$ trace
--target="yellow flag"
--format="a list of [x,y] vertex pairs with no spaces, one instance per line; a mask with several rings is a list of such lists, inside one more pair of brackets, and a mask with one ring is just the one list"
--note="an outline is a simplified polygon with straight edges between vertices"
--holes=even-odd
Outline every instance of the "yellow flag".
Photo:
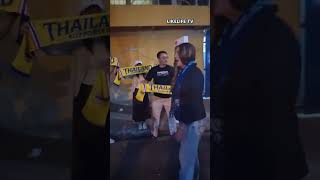
[[66,42],[91,38],[102,36],[105,36],[109,34],[109,24],[108,17],[106,13],[100,13],[98,14],[87,15],[81,16],[77,16],[44,20],[37,20],[30,22],[31,35],[35,43],[37,48],[45,47],[47,46],[59,44]]
[[148,73],[149,71],[153,66],[153,65],[149,64],[151,65],[135,66],[119,68],[116,75],[114,82],[116,85],[120,85],[121,81],[121,79],[126,77],[129,76],[140,74]]
[[109,109],[109,88],[107,84],[107,81],[105,73],[102,69],[101,71],[98,72],[96,81],[92,89],[88,99],[82,111],[83,114],[86,119],[91,123],[98,126],[104,126],[106,122],[107,116]]
[[16,57],[13,62],[12,65],[14,69],[24,75],[30,75],[32,67],[32,65],[31,58],[33,57],[28,57],[26,56],[26,52],[28,48],[27,44],[28,38],[27,36],[24,36]]
[[16,59],[14,60],[13,65],[17,71],[20,71],[21,73],[30,74],[32,63],[25,63],[26,56],[24,59],[22,55],[29,54],[36,50],[47,46],[60,44],[71,41],[92,38],[100,36],[104,36],[108,35],[109,29],[109,25],[107,15],[104,13],[90,15],[69,17],[55,19],[45,20],[37,20],[29,22],[28,21],[29,33],[25,35],[24,40],[20,48]]
[[149,84],[139,84],[139,88],[136,96],[135,97],[137,101],[143,102],[144,96],[145,98],[145,93],[151,93],[168,94],[172,94],[171,91],[171,86],[169,85],[165,85]]
[[110,62],[110,66],[119,67],[120,67],[118,59],[116,57],[112,57]]

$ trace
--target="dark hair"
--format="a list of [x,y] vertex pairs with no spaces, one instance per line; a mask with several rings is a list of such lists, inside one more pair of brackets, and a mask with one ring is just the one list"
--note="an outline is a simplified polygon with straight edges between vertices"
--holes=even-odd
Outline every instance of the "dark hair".
[[[110,36],[108,35],[109,36],[104,36],[96,38],[92,38],[84,39],[83,42],[84,46],[92,53],[93,53],[93,48],[94,42],[98,40],[99,41],[103,41],[106,48],[106,49],[110,49],[110,45],[109,40],[110,42]],[[93,4],[84,9],[80,12],[80,15],[86,15],[98,13],[102,13],[103,11],[103,9],[97,5]],[[108,23],[109,25],[109,22]]]
[[232,6],[238,10],[243,11],[249,8],[252,4],[256,2],[258,0],[229,0]]
[[190,43],[183,43],[181,44],[177,46],[176,46],[175,50],[176,50],[181,61],[184,65],[188,64],[190,61],[194,61],[196,56],[196,50],[194,46]]
[[102,13],[103,11],[103,9],[99,6],[95,4],[91,4],[93,5],[90,5],[84,9],[80,12],[80,15],[86,15],[98,13]]
[[157,54],[157,58],[159,59],[162,53],[163,54],[169,54],[165,51],[159,51]]

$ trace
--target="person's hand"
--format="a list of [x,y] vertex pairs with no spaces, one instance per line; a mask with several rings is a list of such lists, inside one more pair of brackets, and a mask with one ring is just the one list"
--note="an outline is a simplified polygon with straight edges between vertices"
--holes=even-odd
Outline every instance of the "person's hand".
[[182,142],[180,141],[184,138],[186,129],[186,125],[184,123],[180,122],[177,129],[176,133],[174,135],[175,139],[179,142]]

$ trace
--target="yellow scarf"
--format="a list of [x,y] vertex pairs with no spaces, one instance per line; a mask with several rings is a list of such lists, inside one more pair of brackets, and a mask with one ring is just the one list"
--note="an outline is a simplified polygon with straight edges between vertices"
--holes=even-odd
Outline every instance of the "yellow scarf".
[[97,37],[102,36],[108,35],[109,31],[108,17],[106,13],[102,13],[100,14],[96,14],[90,15],[69,17],[56,19],[44,20],[38,20],[30,22],[28,24],[30,32],[23,37],[23,43],[21,45],[17,55],[12,65],[18,71],[23,73],[30,74],[32,66],[32,64],[26,62],[27,60],[25,56],[27,54],[43,47],[60,44],[71,41]]
[[24,15],[28,14],[27,13],[27,1],[25,0],[0,0],[0,11],[3,11],[12,13],[16,13]]
[[119,67],[120,67],[120,65],[118,59],[116,57],[112,57],[110,60],[110,66]]
[[17,55],[12,64],[12,67],[18,72],[24,75],[29,76],[31,73],[32,66],[33,64],[31,58],[33,57],[27,57],[26,52],[28,52],[28,44],[29,39],[26,37],[24,37],[22,42],[19,48]]
[[168,94],[172,94],[171,91],[171,86],[169,85],[165,85],[149,84],[139,84],[138,92],[137,93],[135,97],[137,101],[143,102],[144,96],[145,98],[145,93],[151,93]]
[[149,71],[153,66],[154,65],[146,65],[142,66],[135,66],[120,68],[118,70],[113,84],[120,85],[121,81],[121,79],[126,77],[129,76],[140,74],[148,73]]
[[100,70],[97,75],[97,78],[95,83],[92,89],[88,99],[83,109],[82,108],[82,112],[84,116],[89,122],[93,124],[101,127],[105,125],[109,109],[109,89],[105,73],[103,70]]

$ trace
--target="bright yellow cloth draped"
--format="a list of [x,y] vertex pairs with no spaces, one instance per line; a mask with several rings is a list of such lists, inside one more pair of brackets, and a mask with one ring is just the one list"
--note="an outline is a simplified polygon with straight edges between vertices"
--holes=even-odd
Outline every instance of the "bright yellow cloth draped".
[[105,72],[102,70],[98,72],[96,80],[88,99],[82,111],[83,114],[88,121],[93,124],[99,126],[103,126],[105,125],[109,109],[109,89],[107,81]]
[[153,66],[154,65],[145,65],[143,66],[135,66],[119,68],[116,75],[114,82],[114,84],[119,85],[120,85],[121,81],[121,79],[126,77],[129,76],[140,74],[148,73],[149,71]]
[[144,100],[145,93],[151,93],[168,94],[172,94],[171,91],[171,86],[167,85],[148,84],[140,84],[139,87],[137,94],[135,97],[137,101],[143,102],[143,98]]
[[44,20],[38,20],[32,21],[28,23],[29,33],[24,36],[23,42],[14,61],[12,65],[16,70],[26,74],[30,74],[32,66],[32,63],[27,63],[28,59],[25,55],[43,47],[60,44],[76,40],[80,40],[89,38],[93,38],[101,36],[106,36],[109,32],[109,26],[108,19],[106,13],[100,13],[102,14],[97,14],[81,16],[68,17],[56,19]]

